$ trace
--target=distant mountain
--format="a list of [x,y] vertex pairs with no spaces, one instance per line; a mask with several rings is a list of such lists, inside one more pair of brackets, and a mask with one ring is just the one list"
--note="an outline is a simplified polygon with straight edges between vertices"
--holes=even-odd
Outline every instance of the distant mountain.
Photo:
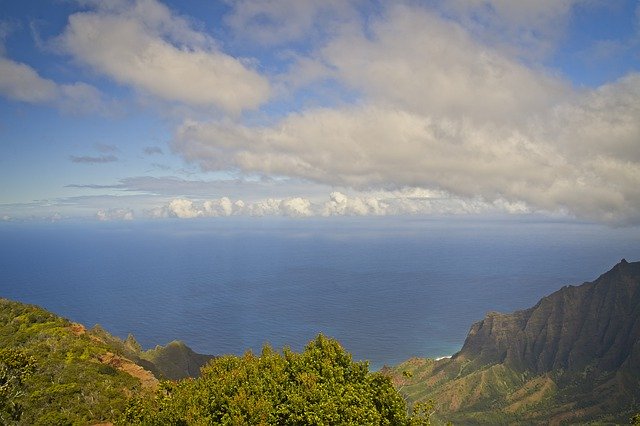
[[158,346],[145,352],[131,334],[124,341],[108,333],[99,326],[95,326],[90,331],[93,335],[98,336],[129,359],[151,372],[159,379],[178,380],[189,377],[198,377],[200,373],[200,368],[215,356],[196,353],[181,341],[173,341],[165,346]]
[[386,371],[392,375],[396,385],[411,403],[431,399],[436,403],[437,417],[466,424],[479,423],[504,424],[523,423],[557,424],[592,421],[627,423],[632,414],[640,410],[640,262],[630,263],[624,260],[594,281],[577,286],[567,286],[541,300],[532,308],[510,314],[488,313],[484,319],[472,326],[461,350],[448,360],[413,359]]

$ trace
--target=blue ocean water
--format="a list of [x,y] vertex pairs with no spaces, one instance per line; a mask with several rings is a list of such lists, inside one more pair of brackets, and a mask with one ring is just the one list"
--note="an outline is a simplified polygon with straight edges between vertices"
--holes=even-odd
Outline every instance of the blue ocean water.
[[40,306],[88,326],[98,323],[120,338],[132,333],[146,349],[178,338],[202,354],[240,354],[249,349],[257,351],[267,342],[278,349],[286,345],[298,351],[319,332],[338,339],[356,358],[369,360],[374,369],[416,356],[433,357],[449,355],[460,349],[470,325],[490,311],[508,312],[532,306],[541,297],[567,285],[593,280],[624,257],[631,261],[640,259],[640,229],[632,228],[613,229],[598,225],[530,219],[487,219],[345,218],[302,220],[254,218],[113,223],[0,223],[0,296]]

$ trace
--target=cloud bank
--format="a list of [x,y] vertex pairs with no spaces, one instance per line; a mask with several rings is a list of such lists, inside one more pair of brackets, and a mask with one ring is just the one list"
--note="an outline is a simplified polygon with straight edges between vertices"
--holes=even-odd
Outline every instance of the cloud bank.
[[[102,181],[87,185],[82,174],[70,177],[66,187],[95,201],[101,197],[113,204],[82,204],[100,219],[131,217],[116,201],[137,201],[136,217],[144,209],[148,216],[180,218],[277,215],[289,217],[410,214],[543,213],[619,225],[640,225],[640,74],[635,50],[640,44],[640,6],[627,0],[613,3],[589,0],[447,0],[376,2],[361,0],[226,0],[212,6],[172,4],[173,9],[157,0],[74,0],[74,11],[47,40],[34,31],[32,43],[49,56],[28,53],[11,60],[15,47],[4,48],[13,24],[0,22],[0,94],[11,101],[81,112],[109,112],[104,94],[111,92],[131,104],[131,116],[103,127],[118,145],[94,144],[95,155],[62,157],[66,173],[70,163],[100,164],[121,161],[118,168],[103,167]],[[584,31],[585,22],[595,22],[597,10],[630,27],[609,39]],[[589,70],[575,71],[574,60],[586,64],[590,60],[601,69],[610,58],[615,76],[588,76]],[[188,17],[181,12],[206,10],[221,15]],[[73,73],[90,81],[55,81]],[[114,176],[128,166],[136,176]],[[159,145],[167,140],[166,128],[172,129],[169,146]],[[635,16],[622,20],[620,10]]]
[[331,192],[327,198],[313,200],[303,197],[269,198],[246,202],[242,200],[235,200],[225,197],[215,199],[195,200],[184,198],[174,198],[161,206],[145,210],[144,215],[150,218],[166,218],[170,217],[184,219],[239,216],[279,216],[296,218],[344,216],[382,216],[434,214],[438,215],[483,214],[528,214],[532,212],[522,203],[510,203],[502,199],[489,203],[479,200],[469,200],[452,198],[447,194],[415,188],[398,191],[380,191],[350,195],[337,191]]
[[[187,119],[177,131],[172,145],[177,152],[207,171],[234,169],[249,173],[295,177],[325,184],[361,189],[418,187],[442,191],[452,196],[491,204],[503,201],[535,211],[565,212],[578,218],[615,223],[640,223],[640,74],[634,73],[595,89],[579,89],[544,69],[531,67],[499,47],[476,40],[468,29],[427,9],[405,6],[391,6],[379,17],[358,28],[346,27],[306,59],[329,71],[315,78],[334,79],[348,90],[359,93],[359,102],[334,107],[312,108],[290,113],[268,125],[250,125],[231,120],[200,121]],[[545,3],[555,15],[567,14],[569,2],[556,9]],[[495,12],[519,16],[519,9],[505,6]]]

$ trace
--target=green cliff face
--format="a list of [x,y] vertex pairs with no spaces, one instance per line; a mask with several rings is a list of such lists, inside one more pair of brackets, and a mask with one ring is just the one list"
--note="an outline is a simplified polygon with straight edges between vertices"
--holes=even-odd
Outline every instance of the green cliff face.
[[473,325],[461,350],[449,360],[410,360],[390,371],[397,385],[410,402],[434,399],[440,417],[463,422],[546,423],[583,422],[592,420],[626,422],[640,404],[640,262],[629,263],[624,260],[593,282],[577,286],[567,286],[541,300],[532,308],[510,314],[489,313],[483,320]]

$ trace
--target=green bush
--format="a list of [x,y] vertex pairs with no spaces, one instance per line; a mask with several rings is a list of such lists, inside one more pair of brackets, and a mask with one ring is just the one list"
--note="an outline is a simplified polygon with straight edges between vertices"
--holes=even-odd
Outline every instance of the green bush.
[[369,373],[366,362],[355,362],[337,341],[318,335],[300,354],[284,348],[282,355],[265,345],[259,357],[249,352],[241,357],[225,356],[212,360],[203,370],[200,378],[176,383],[165,382],[154,398],[134,398],[129,404],[121,421],[124,424],[160,425],[164,424],[187,425],[193,424],[310,425],[410,425],[429,424],[424,412],[412,418],[407,415],[405,402],[393,387],[389,378],[379,373]]

